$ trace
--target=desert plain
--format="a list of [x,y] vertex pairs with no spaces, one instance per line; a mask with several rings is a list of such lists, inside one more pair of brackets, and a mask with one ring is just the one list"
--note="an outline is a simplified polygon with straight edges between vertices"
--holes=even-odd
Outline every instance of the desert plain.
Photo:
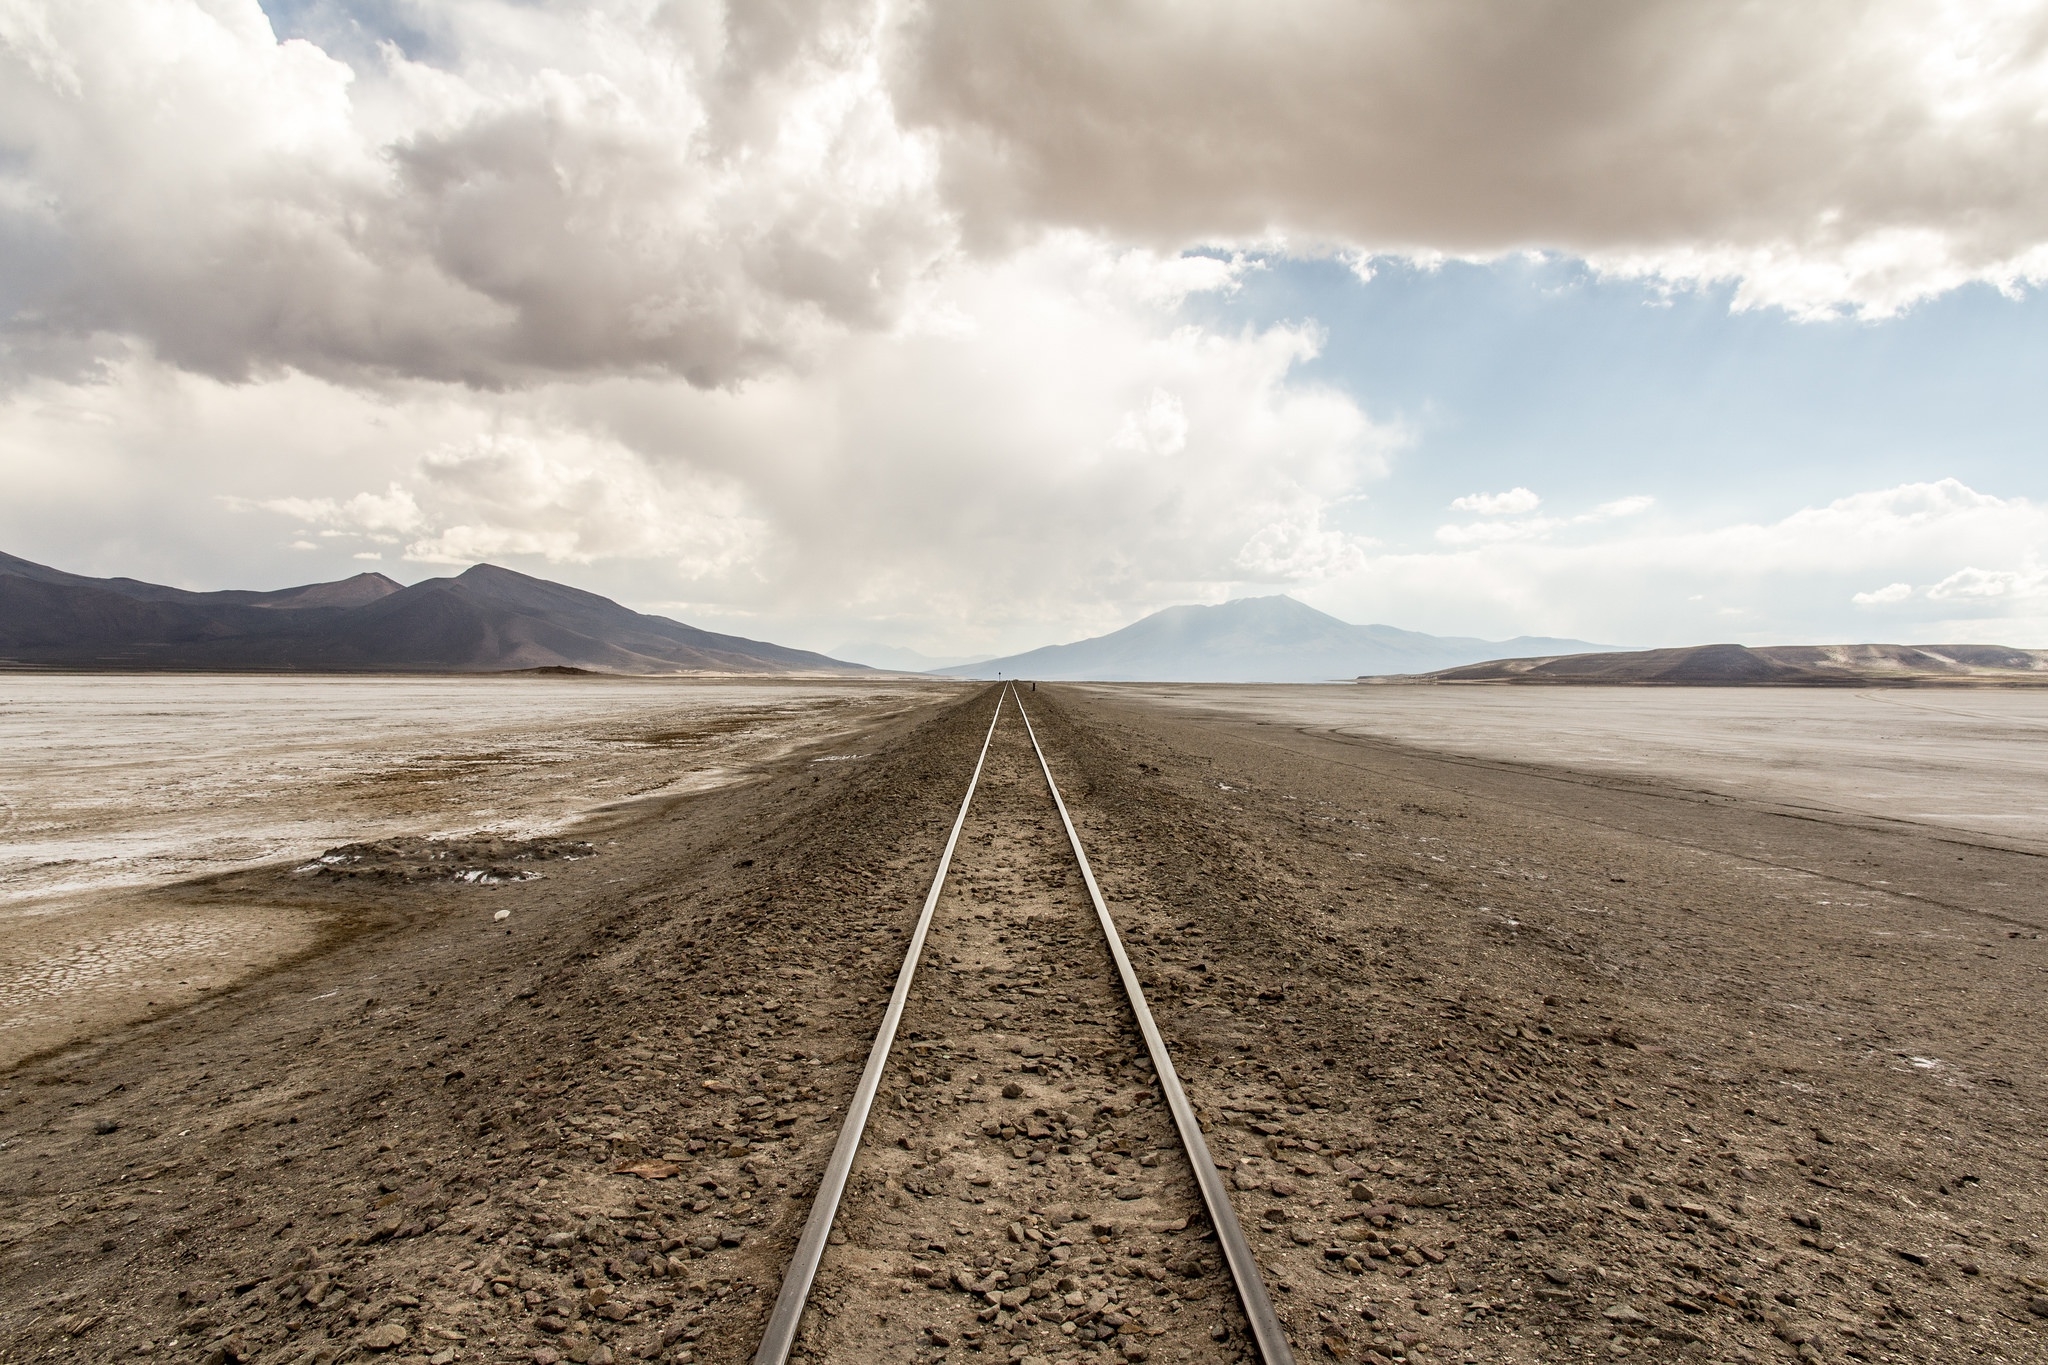
[[[1737,690],[1044,686],[1024,696],[1301,1361],[2035,1361],[2048,1356],[2048,1192],[2039,1017],[2048,973],[2039,864],[2048,840],[2048,697],[2010,692],[1819,693]],[[824,682],[757,687],[517,679],[485,697],[429,689],[404,707],[321,693],[314,730],[264,729],[260,689],[226,700],[194,679],[176,716],[68,772],[65,719],[107,702],[77,677],[64,707],[14,684],[0,722],[45,735],[40,757],[6,759],[8,894],[0,916],[0,1360],[735,1362],[750,1359],[999,694],[978,684]],[[872,1122],[798,1344],[817,1361],[1247,1360],[1243,1320],[1014,708],[1000,719]]]

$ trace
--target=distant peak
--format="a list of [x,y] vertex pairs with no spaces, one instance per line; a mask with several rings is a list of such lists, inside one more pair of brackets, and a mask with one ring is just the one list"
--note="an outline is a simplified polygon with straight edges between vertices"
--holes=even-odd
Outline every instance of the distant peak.
[[1285,593],[1254,597],[1235,598],[1208,610],[1222,612],[1238,617],[1305,622],[1311,621],[1348,624]]
[[402,585],[380,572],[366,571],[345,579],[283,590],[269,595],[259,605],[285,609],[313,607],[354,607],[368,604],[402,591]]
[[1288,594],[1274,594],[1265,596],[1237,598],[1231,599],[1222,605],[1228,608],[1248,608],[1266,610],[1296,609],[1310,611],[1316,610]]

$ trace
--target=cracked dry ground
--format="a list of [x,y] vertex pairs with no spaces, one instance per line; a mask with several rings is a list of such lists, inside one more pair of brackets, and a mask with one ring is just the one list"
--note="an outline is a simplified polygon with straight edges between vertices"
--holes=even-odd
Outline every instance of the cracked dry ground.
[[[2048,1357],[2038,1008],[2048,980],[2036,855],[1994,840],[1702,795],[1653,782],[1457,760],[1344,737],[1168,711],[1107,689],[1043,688],[1027,700],[1302,1358],[1376,1361],[2040,1360]],[[764,778],[592,836],[598,856],[497,888],[225,878],[178,894],[301,900],[338,926],[320,953],[232,994],[0,1076],[0,1359],[570,1361],[747,1359],[773,1297],[995,701],[992,689],[937,703],[835,744],[866,759],[813,765],[800,754]],[[1097,1351],[1048,1321],[1096,1303],[1143,1308],[1115,1348],[1226,1359],[1242,1338],[1199,1220],[1172,1232],[1194,1197],[1159,1116],[1125,1021],[1099,1000],[1079,888],[1019,844],[1027,821],[961,858],[1022,906],[950,897],[851,1202],[821,1283],[836,1314],[814,1324],[826,1358],[1001,1360]],[[1006,1322],[989,1300],[1051,1281]]]
[[913,1360],[954,1347],[1001,1359],[1071,1359],[1084,1352],[1135,1360],[1236,1360],[1245,1325],[1133,1017],[1017,708],[1007,702],[935,916],[895,1050],[798,1340],[801,1353],[825,1361]]

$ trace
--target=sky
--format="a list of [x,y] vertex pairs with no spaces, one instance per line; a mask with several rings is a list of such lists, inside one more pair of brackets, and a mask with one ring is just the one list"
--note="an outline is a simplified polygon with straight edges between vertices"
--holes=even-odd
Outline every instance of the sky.
[[1481,0],[939,4],[835,0],[730,5],[669,0],[0,0],[0,549],[69,570],[207,587],[277,587],[375,569],[407,583],[488,559],[716,629],[833,651],[866,642],[961,658],[1099,634],[1166,605],[1284,592],[1348,620],[1491,638],[1540,633],[1636,647],[1720,640],[2048,643],[2048,4],[1875,1],[1734,7],[1710,0],[1546,0],[1505,11]]

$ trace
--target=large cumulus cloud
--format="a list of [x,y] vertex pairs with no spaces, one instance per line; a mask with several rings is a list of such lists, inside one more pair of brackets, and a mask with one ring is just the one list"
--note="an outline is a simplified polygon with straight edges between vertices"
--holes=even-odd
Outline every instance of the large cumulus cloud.
[[[489,411],[450,431],[427,389],[383,401],[398,439],[388,459],[336,461],[299,491],[238,498],[229,535],[431,565],[507,555],[593,583],[615,573],[630,595],[686,614],[755,613],[786,622],[848,620],[937,648],[951,640],[997,649],[1032,643],[1048,618],[1119,624],[1128,611],[1221,594],[1231,584],[1291,585],[1340,575],[1361,563],[1362,542],[1326,524],[1325,509],[1379,480],[1403,433],[1372,422],[1349,395],[1299,376],[1321,341],[1309,325],[1217,334],[1181,324],[1176,305],[1189,290],[1229,288],[1237,266],[1133,252],[1107,258],[1088,240],[1062,235],[996,265],[957,271],[888,335],[848,334],[803,373],[765,377],[734,391],[636,377],[542,386],[493,398]],[[337,384],[305,397],[340,429],[363,426],[365,402]],[[110,459],[140,459],[150,440],[107,432]],[[211,401],[234,403],[232,387],[208,384]]]
[[4,282],[17,355],[68,354],[62,343],[87,335],[135,336],[178,365],[234,379],[291,367],[324,374],[399,375],[503,386],[555,374],[654,370],[713,385],[798,361],[821,333],[888,326],[908,287],[949,242],[923,142],[898,130],[876,60],[875,14],[856,7],[671,7],[622,1],[564,8],[459,0],[434,14],[446,54],[433,65],[386,46],[352,68],[307,41],[279,41],[257,0],[19,0],[0,12],[0,136],[10,152],[0,210],[15,265]]
[[998,245],[1035,221],[1084,225],[1156,243],[1269,238],[1391,252],[1489,254],[1536,246],[1584,256],[1616,270],[1683,280],[1740,280],[1742,303],[1881,314],[1972,279],[2007,284],[2048,274],[2048,17],[2038,5],[1959,5],[1937,0],[1814,0],[1788,5],[1731,5],[1718,0],[1546,0],[1506,6],[1486,0],[1285,0],[1252,6],[1209,0],[1048,0],[1025,5],[931,5],[905,55],[904,106],[942,138],[948,188],[985,242]]

